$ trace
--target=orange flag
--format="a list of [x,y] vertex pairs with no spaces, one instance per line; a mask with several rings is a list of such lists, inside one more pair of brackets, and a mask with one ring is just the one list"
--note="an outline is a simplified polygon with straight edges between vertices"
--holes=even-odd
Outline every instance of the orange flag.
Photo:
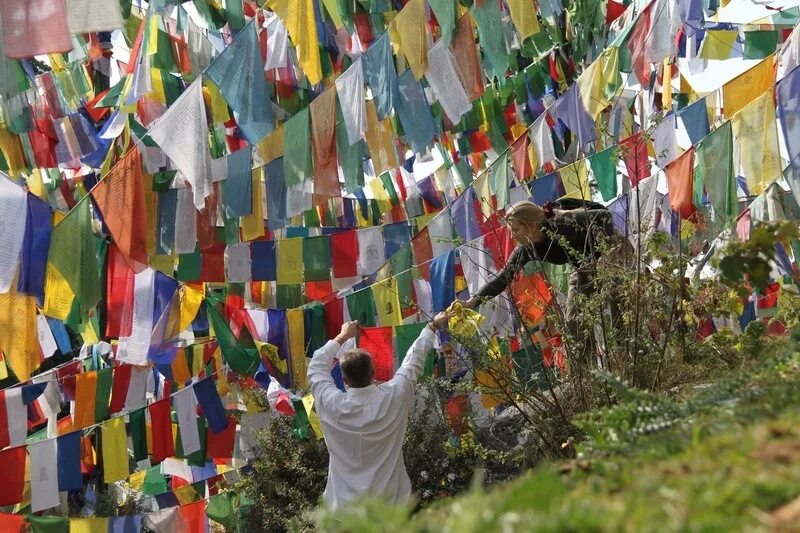
[[694,149],[692,148],[685,152],[665,168],[669,190],[669,199],[671,209],[679,213],[682,218],[686,218],[692,214],[695,209],[692,202],[693,194],[693,178],[694,156]]

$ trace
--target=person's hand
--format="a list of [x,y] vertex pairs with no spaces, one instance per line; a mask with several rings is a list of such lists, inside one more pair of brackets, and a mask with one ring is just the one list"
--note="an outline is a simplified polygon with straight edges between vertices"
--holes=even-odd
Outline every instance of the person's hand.
[[355,337],[357,335],[359,323],[358,321],[351,321],[343,324],[340,332],[335,339],[341,346],[348,340]]
[[473,296],[467,300],[461,302],[462,306],[469,309],[473,309],[480,304],[479,299],[477,296]]
[[448,322],[451,317],[455,316],[455,312],[451,311],[441,311],[436,315],[430,323],[431,329],[446,329]]

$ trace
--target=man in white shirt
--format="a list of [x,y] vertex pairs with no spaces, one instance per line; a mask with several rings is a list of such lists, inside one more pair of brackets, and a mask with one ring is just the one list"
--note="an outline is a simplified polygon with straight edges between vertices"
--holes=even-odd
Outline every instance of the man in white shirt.
[[374,367],[369,353],[359,349],[347,351],[340,359],[340,367],[348,391],[343,392],[337,388],[331,376],[333,360],[343,344],[357,334],[358,321],[344,323],[339,335],[316,351],[308,367],[308,379],[322,427],[329,454],[329,473],[323,501],[334,510],[363,495],[381,497],[393,503],[405,503],[410,499],[411,487],[403,459],[402,450],[409,412],[413,404],[415,387],[424,367],[425,358],[433,344],[436,328],[445,328],[451,314],[442,311],[423,330],[408,352],[401,366],[390,381],[378,385],[374,380]]

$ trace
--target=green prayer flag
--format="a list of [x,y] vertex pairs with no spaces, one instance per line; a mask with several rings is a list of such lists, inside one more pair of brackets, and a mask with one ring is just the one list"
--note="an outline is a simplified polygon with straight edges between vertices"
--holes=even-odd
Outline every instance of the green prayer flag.
[[365,143],[363,139],[350,146],[348,138],[346,128],[343,121],[338,121],[336,127],[336,135],[337,151],[344,178],[344,190],[348,192],[353,192],[358,188],[364,186],[364,178],[363,163],[365,151]]
[[131,436],[135,461],[137,462],[148,458],[148,453],[146,435],[145,412],[146,408],[142,407],[129,413],[129,429]]
[[315,351],[326,343],[325,332],[324,306],[317,302],[314,302],[307,307],[306,313],[309,318],[306,323],[309,327],[306,332],[309,336],[308,344],[306,349],[306,353],[308,357],[312,356]]
[[509,182],[508,165],[509,167],[509,151],[506,151],[492,164],[489,179],[490,188],[496,197],[498,209],[504,207],[508,204]]
[[497,1],[485,1],[480,4],[473,4],[472,11],[477,23],[480,47],[492,70],[494,76],[504,80],[505,73],[509,66],[509,56],[505,41],[505,27],[502,21],[499,5]]
[[322,281],[330,279],[331,259],[329,236],[325,235],[326,236],[310,237],[303,239],[303,262],[305,281]]
[[87,317],[90,310],[99,302],[101,295],[100,279],[97,268],[98,262],[92,228],[92,219],[90,209],[91,203],[87,201],[81,201],[62,221],[53,228],[48,255],[48,260],[62,275],[74,292],[79,306],[80,317]]
[[276,284],[276,304],[279,309],[290,309],[302,306],[305,302],[305,298],[302,292],[302,285],[298,284]]
[[52,516],[39,516],[31,514],[31,515],[26,516],[31,525],[32,533],[68,533],[69,529],[69,521],[66,517]]
[[161,473],[161,466],[155,466],[150,468],[146,471],[145,478],[142,488],[143,494],[151,496],[163,493],[168,491],[167,481]]
[[[222,306],[222,302],[214,297],[207,298],[207,306],[208,315],[224,359],[230,368],[236,372],[243,375],[252,376],[257,369],[261,361],[257,349],[253,348],[250,349],[243,347],[233,334],[226,320],[217,308],[217,305]],[[242,328],[243,332],[247,329]]]
[[169,35],[165,32],[159,29],[157,32],[157,49],[155,55],[151,56],[151,67],[154,68],[170,72],[176,72],[177,68],[172,51],[172,44]]
[[295,437],[299,440],[306,440],[308,437],[310,425],[308,417],[303,403],[301,399],[297,398],[292,400],[293,406],[295,411],[294,424],[294,429]]
[[775,52],[778,43],[779,35],[779,31],[775,30],[760,30],[758,31],[749,31],[745,32],[744,51],[744,59],[763,59]]
[[201,255],[199,249],[195,248],[195,252],[188,254],[179,254],[179,259],[177,273],[177,279],[180,281],[194,281],[199,280],[201,273]]
[[395,356],[398,367],[401,365],[410,348],[414,342],[419,336],[428,323],[423,322],[417,323],[395,326],[394,330],[395,346]]
[[617,196],[617,177],[616,172],[617,158],[612,147],[596,153],[589,157],[590,165],[593,174],[604,201],[609,201]]
[[709,134],[698,143],[696,148],[697,168],[695,179],[700,179],[707,190],[709,199],[716,212],[724,217],[733,218],[738,214],[738,203],[733,163],[733,146],[731,122],[727,121]]
[[311,209],[307,210],[303,213],[304,222],[305,228],[317,227],[321,226],[318,213],[316,208]]
[[109,404],[112,385],[112,368],[105,368],[97,372],[95,411],[95,421],[102,421],[108,419],[109,415]]
[[433,11],[441,30],[441,38],[445,44],[449,46],[456,26],[456,0],[428,0],[429,5]]
[[209,518],[225,527],[228,530],[236,530],[236,522],[234,510],[232,502],[232,493],[228,492],[224,492],[211,497],[206,508],[206,513]]
[[355,292],[346,296],[346,302],[351,320],[358,320],[361,326],[371,327],[376,326],[374,301],[371,289],[367,288]]
[[242,0],[226,0],[225,5],[225,11],[228,21],[230,29],[236,31],[240,30],[244,27],[245,23]]
[[392,206],[395,206],[399,204],[399,197],[396,190],[390,174],[388,172],[381,175],[380,179],[390,199]]
[[292,187],[313,176],[310,113],[309,107],[305,107],[287,121],[284,125],[284,155],[283,159],[285,182],[287,187]]
[[392,273],[395,280],[396,286],[401,307],[405,309],[412,307],[416,303],[413,298],[413,284],[411,275],[412,257],[412,247],[410,242],[404,244],[389,260]]

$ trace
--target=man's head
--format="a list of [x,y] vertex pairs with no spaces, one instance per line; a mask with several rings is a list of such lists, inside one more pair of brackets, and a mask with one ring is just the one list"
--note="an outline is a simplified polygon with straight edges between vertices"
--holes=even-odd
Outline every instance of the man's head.
[[340,367],[344,381],[348,387],[355,388],[361,388],[369,386],[373,383],[375,373],[371,355],[367,351],[360,349],[353,349],[346,352],[340,359]]

